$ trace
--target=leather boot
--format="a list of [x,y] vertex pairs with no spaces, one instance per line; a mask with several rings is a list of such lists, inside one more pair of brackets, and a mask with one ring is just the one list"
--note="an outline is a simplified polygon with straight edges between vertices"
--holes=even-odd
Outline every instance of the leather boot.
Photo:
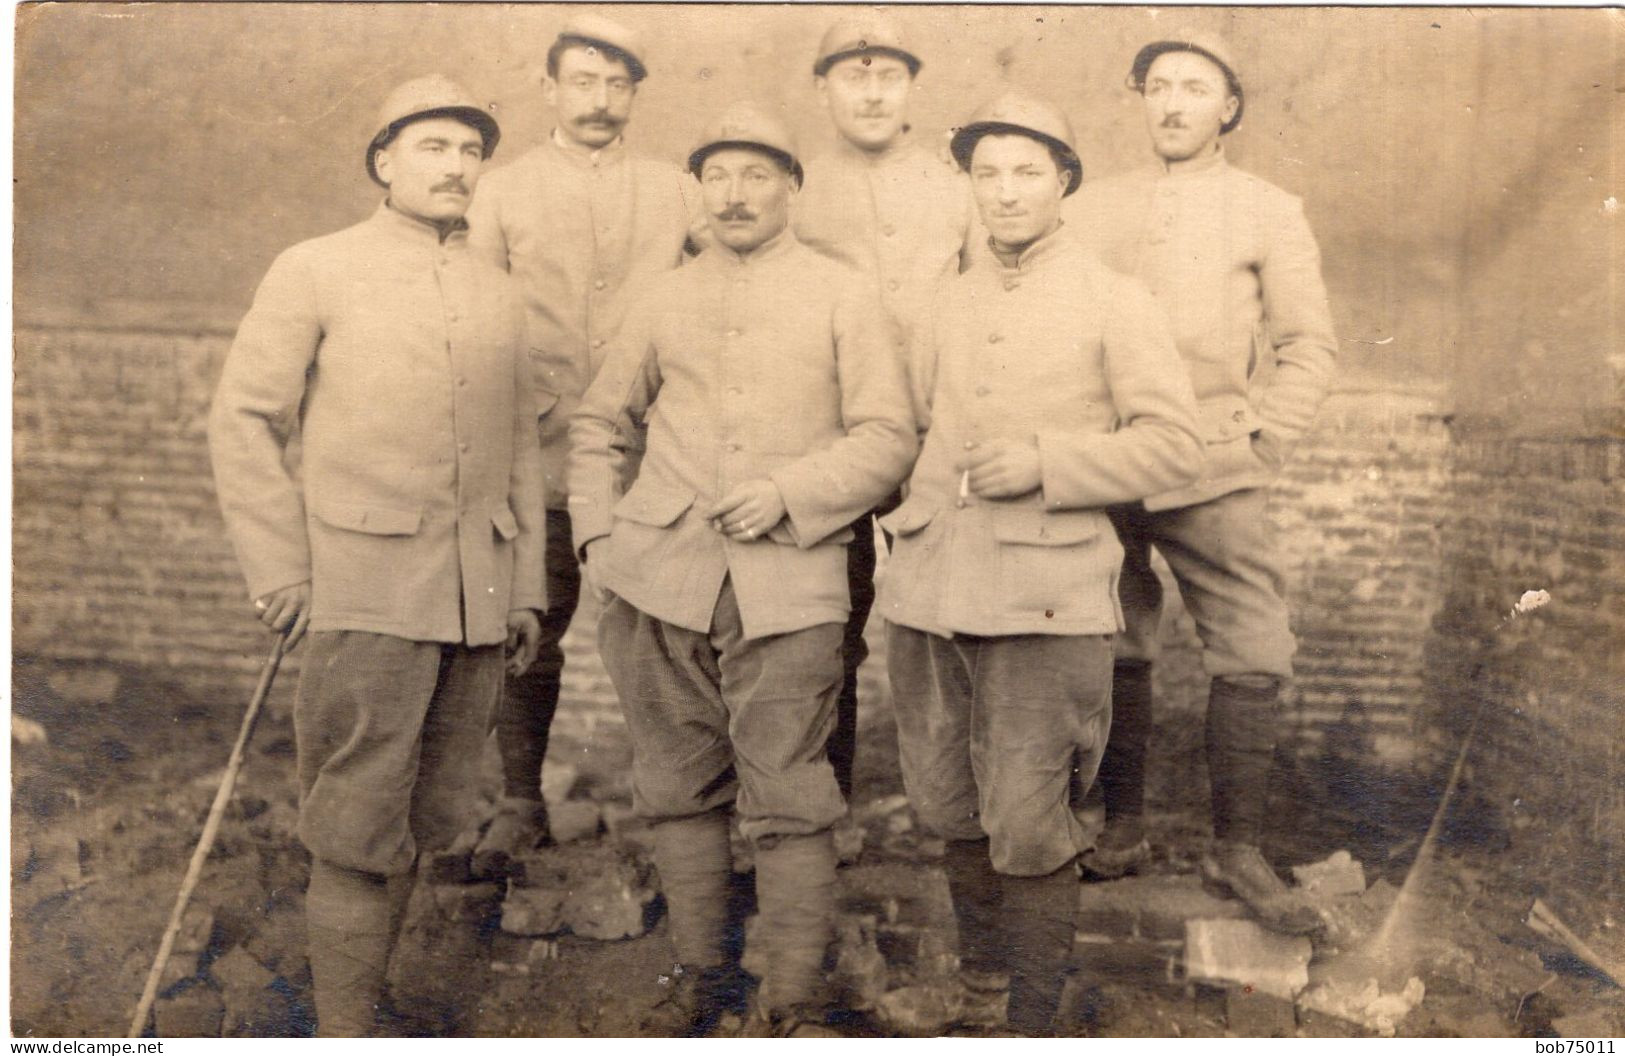
[[1151,858],[1143,824],[1145,759],[1152,726],[1152,679],[1150,662],[1122,660],[1114,664],[1113,675],[1111,728],[1098,773],[1105,806],[1106,826],[1094,849],[1084,853],[1080,863],[1093,879],[1112,880],[1135,872]]
[[992,868],[989,853],[989,842],[986,838],[977,840],[954,840],[945,844],[944,865],[958,929],[958,953],[961,971],[967,975],[966,984],[976,989],[996,989],[989,977],[1003,977],[1006,972],[1004,941],[1001,925],[1002,879]]
[[512,861],[551,843],[547,807],[541,799],[504,797],[499,801],[497,811],[472,853],[471,872],[478,877],[499,879],[508,876]]
[[1053,873],[1037,877],[1002,877],[1003,909],[1007,939],[1006,961],[1010,971],[1010,995],[1007,1016],[1009,1025],[1026,1036],[1051,1036],[1075,933],[1075,912],[1078,896],[1078,878],[1075,866],[1070,863]]
[[374,1033],[389,957],[396,936],[386,879],[317,860],[312,863],[311,881],[307,890],[306,907],[309,954],[317,1016],[317,1032],[319,1037],[366,1037]]
[[768,969],[757,996],[762,1012],[773,1019],[792,1013],[803,1019],[807,1011],[825,1008],[830,997],[824,974],[825,959],[834,936],[836,854],[831,833],[826,831],[811,835],[765,837],[756,843],[756,881],[760,918],[757,929],[766,952]]
[[1323,927],[1323,918],[1301,894],[1286,887],[1263,857],[1260,846],[1268,802],[1268,783],[1273,765],[1280,691],[1279,679],[1247,679],[1215,678],[1211,685],[1206,730],[1215,847],[1201,862],[1203,879],[1245,901],[1267,928],[1292,934],[1305,934]]

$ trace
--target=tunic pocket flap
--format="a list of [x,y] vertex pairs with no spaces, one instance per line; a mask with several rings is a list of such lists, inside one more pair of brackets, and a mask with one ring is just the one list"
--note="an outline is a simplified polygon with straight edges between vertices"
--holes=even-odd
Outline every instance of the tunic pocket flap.
[[879,523],[884,530],[898,537],[905,537],[917,533],[929,524],[935,517],[938,511],[937,507],[923,502],[913,502],[905,501],[900,507],[879,519]]
[[323,499],[311,501],[311,508],[319,519],[330,526],[351,531],[383,536],[405,536],[415,534],[419,529],[422,519],[422,509],[412,510]]
[[1207,444],[1223,443],[1252,433],[1259,425],[1250,405],[1243,399],[1234,400],[1226,399],[1215,403],[1200,405],[1198,413],[1198,426],[1202,438]]
[[693,504],[696,498],[693,494],[682,490],[651,486],[645,482],[639,482],[613,508],[614,516],[635,523],[658,528],[671,527]]
[[497,533],[502,539],[512,541],[519,533],[519,527],[516,519],[509,506],[504,502],[493,506],[491,513],[492,523]]
[[559,394],[540,385],[535,385],[533,389],[536,413],[538,417],[546,416],[559,402],[561,398]]
[[993,521],[993,537],[1001,543],[1043,546],[1070,546],[1092,541],[1101,534],[1100,515],[1076,511],[1049,512],[1037,507],[1022,507],[996,511]]

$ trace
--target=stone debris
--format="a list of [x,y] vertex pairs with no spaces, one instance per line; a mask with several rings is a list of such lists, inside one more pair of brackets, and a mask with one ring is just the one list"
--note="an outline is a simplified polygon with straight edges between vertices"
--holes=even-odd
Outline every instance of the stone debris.
[[951,977],[943,981],[899,987],[885,993],[876,1006],[876,1015],[890,1030],[908,1037],[938,1037],[952,1026],[999,1027],[1005,1023],[1008,1000],[1008,991],[988,992],[973,991]]
[[557,934],[565,929],[565,907],[570,895],[565,888],[510,886],[502,905],[501,930],[511,935],[528,936],[544,936]]
[[477,825],[459,833],[448,847],[429,856],[427,868],[427,877],[431,883],[454,884],[468,883],[475,879],[472,872],[472,855],[480,837],[480,830]]
[[1185,941],[1185,972],[1190,980],[1212,984],[1250,986],[1256,990],[1289,1000],[1308,984],[1308,966],[1312,953],[1311,941],[1301,936],[1288,936],[1267,930],[1252,920],[1188,920]]
[[1080,884],[1076,921],[1079,935],[1107,939],[1184,940],[1187,920],[1244,919],[1248,914],[1244,904],[1236,900],[1219,898],[1207,892],[1196,875],[1174,876],[1137,876],[1106,882]]
[[46,728],[39,722],[14,714],[11,717],[11,738],[14,745],[22,746],[45,745],[50,743]]
[[851,812],[854,824],[865,826],[880,819],[910,809],[910,802],[907,796],[902,794],[896,794],[875,800]]
[[1352,983],[1329,979],[1305,991],[1297,1002],[1299,1007],[1345,1020],[1387,1037],[1393,1037],[1398,1024],[1425,998],[1425,988],[1420,979],[1411,976],[1400,991],[1383,993],[1376,978],[1368,978]]
[[833,831],[834,845],[840,865],[851,865],[858,861],[864,848],[866,833],[864,828],[849,821],[838,824]]
[[647,930],[646,909],[658,893],[651,887],[619,881],[614,876],[607,876],[596,882],[571,892],[562,910],[569,930],[581,937],[606,941],[637,937]]
[[1362,864],[1353,858],[1347,850],[1339,850],[1322,861],[1293,867],[1291,871],[1298,886],[1308,892],[1329,896],[1360,895],[1366,890],[1366,882]]
[[438,909],[447,919],[458,922],[479,923],[496,914],[503,897],[503,888],[501,884],[490,881],[465,884],[431,884],[434,900]]
[[590,800],[572,800],[549,805],[549,827],[553,841],[562,844],[597,836],[602,826],[602,813],[598,804]]
[[256,960],[243,946],[235,946],[210,964],[208,974],[218,984],[226,995],[228,1005],[233,1004],[233,998],[260,991],[272,984],[276,974]]

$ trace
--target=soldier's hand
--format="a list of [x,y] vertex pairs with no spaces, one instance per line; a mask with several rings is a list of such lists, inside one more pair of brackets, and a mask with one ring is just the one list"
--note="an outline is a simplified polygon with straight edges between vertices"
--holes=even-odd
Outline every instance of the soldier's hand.
[[286,649],[291,650],[303,636],[309,623],[310,597],[310,582],[306,581],[273,591],[256,600],[254,604],[260,621],[275,632],[286,632]]
[[507,618],[506,670],[509,677],[517,677],[523,674],[535,660],[538,652],[541,630],[537,614],[532,609],[515,609],[509,611]]
[[781,493],[775,483],[767,479],[758,479],[745,482],[735,487],[705,514],[712,527],[735,541],[750,541],[763,537],[785,517],[787,510]]
[[604,551],[603,543],[607,537],[600,537],[589,542],[583,547],[581,568],[584,584],[591,596],[601,603],[605,600],[606,592],[602,583],[601,558]]
[[979,444],[969,443],[955,467],[960,473],[968,473],[968,487],[972,493],[982,498],[995,499],[1013,498],[1036,490],[1042,484],[1042,465],[1036,440],[1028,441],[1001,438]]

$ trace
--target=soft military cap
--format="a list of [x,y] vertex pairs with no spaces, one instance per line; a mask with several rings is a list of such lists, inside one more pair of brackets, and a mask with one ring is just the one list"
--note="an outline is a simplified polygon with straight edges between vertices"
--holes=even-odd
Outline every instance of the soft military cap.
[[449,117],[470,125],[480,133],[483,145],[482,156],[489,159],[498,143],[501,134],[497,122],[461,85],[443,75],[435,74],[406,82],[396,88],[387,96],[379,113],[377,124],[378,131],[368,145],[365,162],[368,175],[382,186],[375,167],[375,153],[388,146],[404,127],[414,121],[439,117]]
[[1054,151],[1061,166],[1068,174],[1068,185],[1062,196],[1071,195],[1082,182],[1082,165],[1077,155],[1073,130],[1063,111],[1049,101],[1020,89],[1012,89],[978,109],[969,123],[955,130],[950,145],[951,153],[962,169],[968,172],[976,145],[987,134],[1020,134],[1043,143]]
[[588,11],[573,15],[559,32],[559,41],[577,42],[590,46],[606,46],[624,55],[629,75],[634,83],[641,82],[647,75],[645,46],[641,36],[634,31],[607,17]]
[[1235,115],[1220,127],[1221,134],[1228,133],[1240,124],[1245,105],[1244,93],[1232,50],[1222,38],[1209,33],[1190,33],[1150,43],[1141,48],[1137,54],[1130,71],[1128,82],[1131,89],[1143,93],[1145,80],[1150,67],[1158,56],[1171,52],[1190,52],[1204,57],[1219,67],[1225,76],[1229,90],[1236,98],[1238,103]]
[[732,104],[708,127],[689,157],[689,169],[697,179],[700,175],[706,158],[716,151],[729,148],[753,149],[769,155],[786,167],[799,184],[803,178],[803,170],[798,158],[793,136],[782,122],[753,103],[743,101]]
[[870,54],[889,55],[905,63],[909,68],[911,76],[918,76],[922,62],[907,46],[898,27],[887,19],[871,14],[844,18],[831,25],[822,39],[813,70],[815,76],[823,78],[834,64],[847,58]]

